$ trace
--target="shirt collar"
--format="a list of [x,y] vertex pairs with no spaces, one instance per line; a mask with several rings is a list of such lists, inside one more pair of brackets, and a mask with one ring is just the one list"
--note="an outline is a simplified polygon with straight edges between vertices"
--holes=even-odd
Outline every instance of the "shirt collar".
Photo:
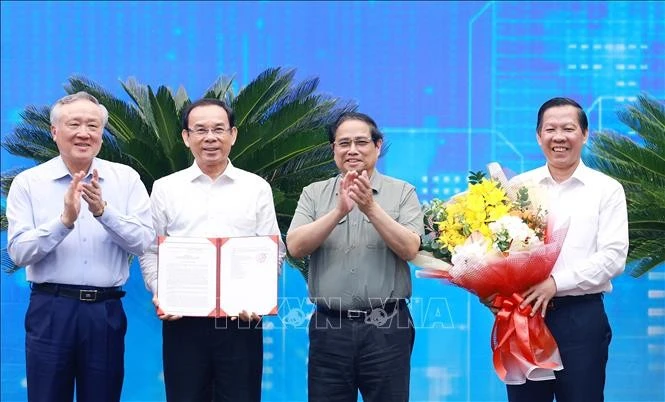
[[[60,179],[67,176],[72,176],[60,155],[52,160],[54,165],[47,171],[51,179],[56,180]],[[93,169],[97,169],[100,180],[102,180],[105,175],[104,165],[99,158],[93,158],[90,168],[86,174],[85,178],[91,176]]]
[[[210,178],[206,174],[202,172],[195,160],[192,165],[185,171],[186,176],[189,181],[193,182],[202,177]],[[228,163],[224,171],[217,179],[218,180],[223,177],[226,177],[232,181],[234,181],[238,176],[238,170],[240,169],[234,167],[230,160],[228,160]]]
[[373,175],[370,178],[370,183],[372,187],[374,193],[378,193],[380,190],[382,186],[383,180],[383,175],[379,173],[379,172],[375,167]]
[[[564,181],[563,183],[569,182],[570,180],[574,180],[584,184],[588,183],[589,179],[589,173],[590,169],[580,160],[580,162],[571,176],[571,177]],[[536,180],[540,183],[544,183],[548,182],[553,183],[557,183],[552,177],[550,173],[549,169],[546,164],[535,172],[535,176]]]

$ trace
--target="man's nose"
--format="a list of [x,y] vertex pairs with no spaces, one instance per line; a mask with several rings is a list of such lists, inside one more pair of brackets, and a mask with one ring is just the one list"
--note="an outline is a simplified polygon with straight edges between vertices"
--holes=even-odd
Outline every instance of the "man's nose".
[[564,132],[561,130],[555,130],[553,137],[553,140],[556,141],[565,141],[565,139]]
[[349,146],[348,152],[357,152],[358,148],[358,147],[355,141],[351,141],[350,145]]
[[76,136],[83,137],[87,137],[85,138],[92,136],[92,134],[95,132],[92,130],[88,130],[87,128],[83,128],[77,131]]

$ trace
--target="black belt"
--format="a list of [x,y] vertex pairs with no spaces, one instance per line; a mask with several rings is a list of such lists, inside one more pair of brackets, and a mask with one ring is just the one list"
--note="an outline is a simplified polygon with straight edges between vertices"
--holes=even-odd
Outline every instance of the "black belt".
[[551,299],[548,305],[548,310],[554,310],[562,308],[566,306],[597,300],[602,300],[603,296],[603,293],[596,293],[594,294],[589,294],[574,296],[567,296],[555,297]]
[[404,299],[397,300],[399,301],[385,303],[383,306],[378,306],[373,308],[340,310],[333,309],[323,306],[317,306],[316,311],[329,316],[354,320],[355,319],[364,320],[368,317],[373,317],[373,312],[383,314],[389,316],[396,310],[406,307],[406,303]]
[[120,299],[127,293],[120,287],[97,287],[85,285],[72,285],[52,283],[32,283],[31,287],[33,290],[50,294],[69,298],[87,302],[99,302],[111,299]]

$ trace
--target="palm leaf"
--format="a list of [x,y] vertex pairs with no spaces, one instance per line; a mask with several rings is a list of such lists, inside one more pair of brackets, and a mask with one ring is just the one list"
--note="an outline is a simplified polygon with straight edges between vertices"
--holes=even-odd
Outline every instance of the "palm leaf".
[[206,98],[213,98],[222,100],[229,105],[231,105],[231,101],[235,96],[232,87],[233,81],[233,77],[220,76],[206,91],[203,97]]
[[591,138],[591,155],[587,161],[590,165],[618,180],[624,187],[628,209],[630,243],[628,261],[637,263],[630,274],[637,277],[665,263],[665,250],[662,246],[662,240],[665,236],[665,145],[665,104],[644,94],[637,97],[636,103],[618,113],[620,120],[637,133],[637,141],[610,131],[602,132]]
[[190,101],[187,92],[183,86],[180,86],[177,91],[173,97],[175,104],[176,109],[178,112],[178,116],[180,116],[181,112],[184,108]]
[[158,135],[159,140],[163,147],[166,156],[170,163],[169,173],[185,168],[189,163],[189,152],[183,143],[180,134],[181,130],[180,123],[179,114],[176,109],[175,102],[169,90],[165,86],[158,87],[157,95],[153,94],[152,89],[148,86],[149,99],[154,118],[154,130]]
[[[284,94],[289,88],[295,74],[295,70],[288,70],[283,74],[279,68],[274,69],[269,69],[259,75],[259,77],[253,81],[239,93],[237,97],[233,100],[232,104],[236,117],[236,126],[241,127],[248,123],[265,121],[261,117],[263,116],[263,112],[269,109],[274,103],[278,102]],[[245,150],[242,146],[236,151],[240,154]]]

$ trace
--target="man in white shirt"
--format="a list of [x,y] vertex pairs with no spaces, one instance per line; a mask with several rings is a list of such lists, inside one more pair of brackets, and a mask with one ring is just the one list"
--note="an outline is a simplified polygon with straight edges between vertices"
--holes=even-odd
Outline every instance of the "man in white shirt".
[[96,158],[101,149],[104,128],[108,120],[108,111],[96,98],[84,91],[61,98],[55,103],[50,112],[51,133],[59,152],[59,156],[19,174],[12,183],[7,200],[8,236],[8,253],[15,264],[26,267],[26,275],[32,289],[25,320],[27,389],[29,401],[73,401],[76,388],[76,400],[83,402],[116,402],[120,400],[124,374],[124,343],[127,321],[121,300],[125,293],[122,288],[129,276],[129,255],[141,255],[154,238],[150,216],[150,204],[147,192],[137,172],[130,167]]
[[[220,237],[270,235],[279,235],[271,188],[265,180],[254,174],[234,167],[227,157],[238,135],[233,112],[224,102],[216,99],[202,99],[191,104],[183,111],[181,135],[185,144],[191,151],[195,160],[192,166],[155,181],[151,195],[153,223],[157,236]],[[260,401],[263,354],[262,326],[257,314],[244,312],[240,316],[241,320],[198,317],[180,317],[160,313],[159,318],[163,320],[163,342],[164,376],[167,400],[175,402],[188,401]],[[157,248],[156,241],[140,259],[146,287],[156,296],[157,268]],[[281,244],[280,257],[285,252]],[[155,296],[154,301],[157,307],[159,303]]]
[[603,303],[603,294],[612,290],[611,279],[623,272],[628,248],[628,224],[625,194],[619,182],[584,165],[581,160],[582,149],[588,138],[588,122],[586,114],[578,103],[569,98],[553,98],[544,103],[538,112],[537,139],[547,161],[546,165],[520,175],[515,179],[544,185],[549,194],[549,210],[560,224],[569,220],[569,228],[559,257],[549,278],[525,291],[523,307],[532,304],[534,313],[542,314],[558,345],[564,369],[556,372],[554,380],[540,381],[528,381],[522,385],[507,385],[510,402],[551,402],[556,397],[557,402],[598,402],[604,400],[605,371],[611,334],[611,330]]

